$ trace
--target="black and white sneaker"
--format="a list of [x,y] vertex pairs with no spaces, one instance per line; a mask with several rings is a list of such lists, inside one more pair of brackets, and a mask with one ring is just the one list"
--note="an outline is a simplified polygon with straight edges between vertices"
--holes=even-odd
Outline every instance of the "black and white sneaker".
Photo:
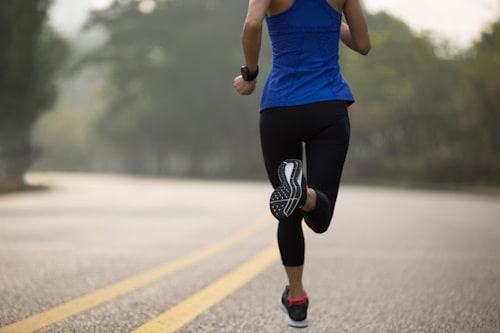
[[270,208],[272,213],[278,220],[282,220],[290,216],[294,212],[297,207],[301,208],[305,203],[307,198],[306,189],[306,181],[303,174],[302,161],[295,159],[289,159],[281,163],[278,168],[278,176],[281,183],[274,191],[271,195],[270,202]]
[[287,322],[289,326],[297,328],[304,328],[308,326],[307,313],[309,301],[306,294],[302,299],[290,301],[288,295],[289,297],[289,288],[290,287],[286,286],[280,300],[280,308],[287,316]]

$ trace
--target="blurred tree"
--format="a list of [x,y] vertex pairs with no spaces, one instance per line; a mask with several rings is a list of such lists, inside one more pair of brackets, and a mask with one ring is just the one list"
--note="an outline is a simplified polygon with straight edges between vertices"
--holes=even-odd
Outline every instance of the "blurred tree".
[[[254,162],[262,170],[256,132],[258,114],[257,109],[258,93],[249,99],[254,102],[246,104],[233,90],[232,79],[239,71],[242,59],[239,37],[246,4],[236,1],[160,1],[147,0],[143,1],[115,1],[109,9],[94,12],[87,27],[103,27],[108,34],[108,41],[87,61],[110,64],[109,74],[110,84],[106,93],[108,105],[106,114],[101,118],[99,132],[115,147],[114,152],[122,157],[128,172],[225,177],[236,171],[241,176],[255,173]],[[248,157],[253,157],[252,162],[248,164]]]
[[41,113],[49,109],[53,103],[56,96],[55,75],[68,54],[67,44],[52,30],[46,26],[47,12],[51,4],[51,0],[2,0],[0,4],[0,177],[0,190],[8,190],[22,188],[24,184],[24,175],[31,165],[37,153],[31,141],[30,135],[32,127]]
[[470,54],[460,62],[461,79],[455,84],[455,97],[458,106],[456,131],[457,135],[455,142],[450,144],[454,156],[448,163],[449,177],[469,182],[488,184],[500,184],[500,132],[497,127],[500,122],[500,18],[486,31],[470,50]]
[[428,37],[415,35],[405,24],[383,13],[368,16],[374,49],[367,58],[361,58],[351,52],[344,52],[342,56],[346,65],[342,69],[358,97],[351,113],[353,126],[352,151],[348,158],[346,173],[350,179],[365,180],[390,180],[401,183],[450,184],[469,184],[474,183],[499,184],[499,161],[495,149],[500,143],[498,133],[494,128],[499,116],[500,104],[499,75],[493,68],[499,68],[498,24],[488,33],[484,34],[482,40],[472,47],[468,58],[463,55],[452,58],[438,57],[435,46]]
[[343,48],[342,54],[344,74],[354,90],[357,102],[352,109],[351,116],[353,124],[352,151],[346,172],[349,177],[360,179],[369,179],[386,178],[398,181],[406,181],[414,178],[421,170],[424,155],[442,140],[439,136],[446,132],[447,125],[441,123],[446,116],[449,92],[452,86],[454,70],[448,61],[437,57],[434,46],[428,37],[415,35],[406,24],[384,13],[368,16],[373,48],[372,52],[365,58]]
[[[259,146],[257,108],[260,91],[244,99],[233,91],[231,83],[242,61],[240,33],[246,9],[246,2],[227,0],[200,1],[196,0],[117,0],[106,10],[93,12],[88,28],[102,27],[109,39],[86,60],[108,78],[107,88],[102,96],[107,102],[104,109],[94,114],[99,117],[90,135],[82,135],[94,140],[100,135],[99,145],[92,145],[92,154],[101,156],[94,165],[110,167],[96,170],[170,175],[265,178]],[[367,181],[391,181],[401,183],[456,184],[476,182],[498,185],[498,133],[495,126],[498,120],[498,75],[494,69],[498,68],[498,25],[493,26],[470,51],[462,54],[441,52],[429,36],[415,34],[406,24],[384,13],[368,16],[373,48],[368,57],[362,57],[342,47],[341,52],[342,72],[355,93],[356,103],[351,107],[352,133],[351,149],[345,169],[345,180]],[[262,76],[259,90],[270,66],[268,38],[264,35],[261,62]]]

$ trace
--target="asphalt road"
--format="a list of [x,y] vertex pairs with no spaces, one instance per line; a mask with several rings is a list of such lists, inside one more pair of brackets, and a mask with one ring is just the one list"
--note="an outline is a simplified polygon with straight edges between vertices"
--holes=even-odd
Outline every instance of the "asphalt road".
[[[286,326],[284,315],[278,308],[278,299],[286,281],[274,244],[276,226],[266,208],[270,189],[266,183],[194,181],[139,178],[114,175],[34,174],[29,176],[30,182],[51,185],[51,190],[0,196],[0,332],[168,332],[169,321],[179,322],[176,332],[185,333],[293,332],[297,330]],[[304,279],[310,298],[309,318],[310,326],[300,332],[344,332],[453,333],[500,332],[500,197],[460,193],[342,186],[331,230],[324,234],[306,233],[306,267]]]

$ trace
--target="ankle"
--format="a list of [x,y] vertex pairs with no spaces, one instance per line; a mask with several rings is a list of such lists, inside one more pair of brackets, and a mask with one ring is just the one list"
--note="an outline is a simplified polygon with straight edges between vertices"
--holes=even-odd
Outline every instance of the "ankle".
[[298,287],[300,288],[294,288],[289,290],[288,299],[291,301],[296,302],[300,302],[301,299],[307,298],[307,294],[303,287]]

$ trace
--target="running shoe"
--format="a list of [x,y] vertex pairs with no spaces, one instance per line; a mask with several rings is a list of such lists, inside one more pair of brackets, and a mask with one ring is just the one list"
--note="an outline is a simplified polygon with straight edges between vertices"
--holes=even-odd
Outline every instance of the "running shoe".
[[294,212],[297,207],[301,208],[305,203],[307,198],[306,189],[306,181],[303,174],[302,161],[294,159],[289,159],[281,163],[278,168],[278,176],[281,183],[274,191],[271,195],[270,202],[270,208],[272,213],[278,220],[282,220],[290,216]]
[[304,328],[308,326],[307,315],[308,306],[309,302],[306,294],[302,299],[298,300],[290,301],[288,295],[289,297],[289,288],[290,287],[286,286],[280,300],[280,307],[283,312],[287,315],[287,322],[289,326],[297,328]]

